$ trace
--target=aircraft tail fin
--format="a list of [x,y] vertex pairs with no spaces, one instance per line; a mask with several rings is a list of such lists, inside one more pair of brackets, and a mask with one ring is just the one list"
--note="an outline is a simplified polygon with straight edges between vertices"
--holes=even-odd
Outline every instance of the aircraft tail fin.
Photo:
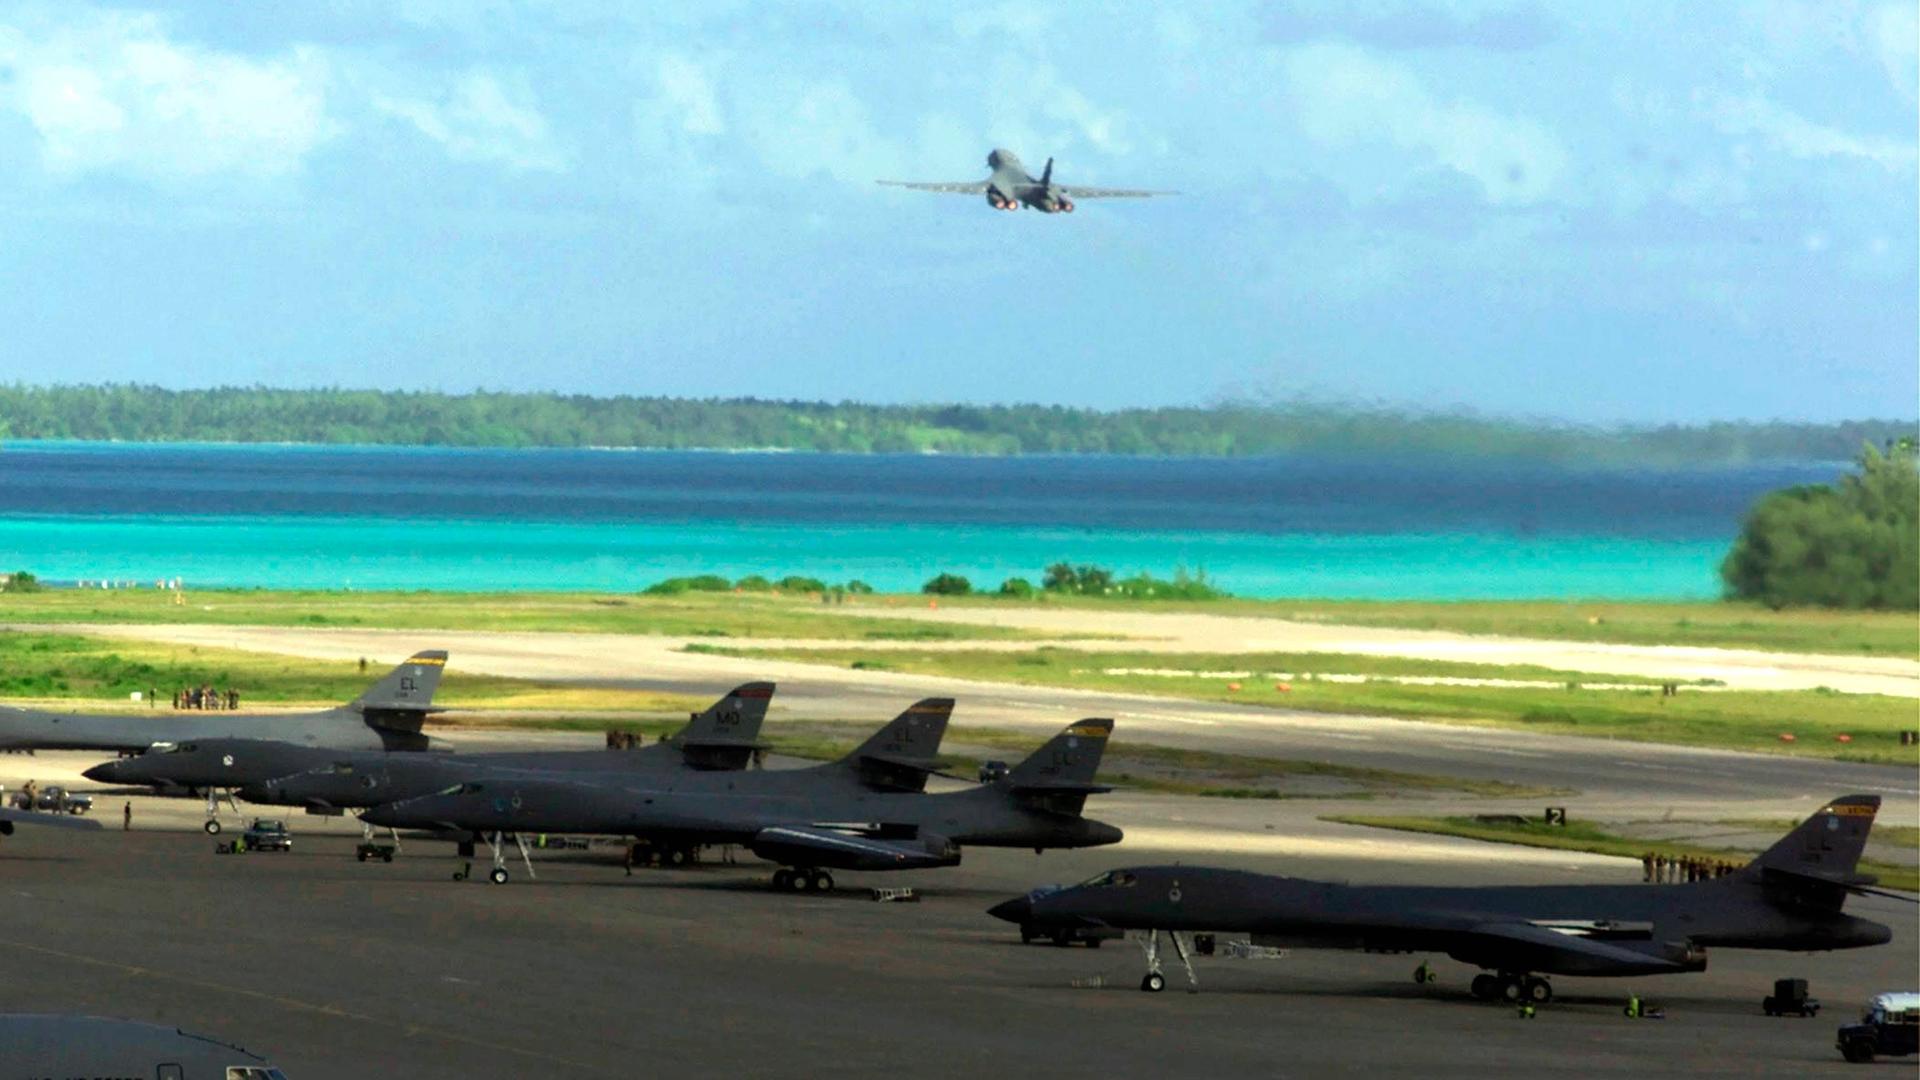
[[844,761],[860,771],[866,784],[886,790],[924,790],[927,775],[939,768],[938,752],[954,705],[952,698],[927,698],[913,704],[868,739]]
[[1093,718],[1074,722],[1010,770],[1002,782],[1009,786],[1016,797],[1036,801],[1051,811],[1077,815],[1082,811],[1086,795],[1110,791],[1110,787],[1094,783],[1097,772],[1114,725],[1111,719]]
[[754,751],[760,748],[758,736],[775,689],[773,682],[751,682],[737,687],[703,712],[695,713],[681,730],[667,740],[678,748],[690,766],[707,769],[743,769]]
[[1801,904],[1838,910],[1848,890],[1874,883],[1874,878],[1856,871],[1881,801],[1878,795],[1854,794],[1833,799],[1753,860],[1741,873],[1787,894],[1786,898]]
[[395,668],[360,695],[352,704],[374,725],[418,728],[426,713],[436,711],[431,702],[441,679],[448,657],[445,650],[421,650]]
[[1049,157],[1046,162],[1040,182],[1043,187],[1050,186],[1051,177],[1054,161],[1053,157]]

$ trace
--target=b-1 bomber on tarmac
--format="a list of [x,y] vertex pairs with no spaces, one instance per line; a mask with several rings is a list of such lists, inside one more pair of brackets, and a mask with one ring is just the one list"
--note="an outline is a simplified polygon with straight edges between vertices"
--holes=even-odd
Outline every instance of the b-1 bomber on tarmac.
[[1768,950],[1821,951],[1880,945],[1892,939],[1889,927],[1841,911],[1850,893],[1912,898],[1871,888],[1875,879],[1855,872],[1881,798],[1857,793],[1834,799],[1733,875],[1685,884],[1432,887],[1355,886],[1200,866],[1152,866],[1113,870],[1066,890],[1040,891],[995,905],[989,914],[1031,929],[1112,928],[1140,933],[1148,966],[1140,988],[1158,992],[1166,986],[1157,951],[1160,933],[1167,933],[1194,987],[1190,954],[1195,933],[1248,933],[1255,945],[1403,952],[1441,952],[1482,969],[1470,986],[1476,998],[1531,1004],[1546,1003],[1554,993],[1545,975],[1622,977],[1703,971],[1709,947]]

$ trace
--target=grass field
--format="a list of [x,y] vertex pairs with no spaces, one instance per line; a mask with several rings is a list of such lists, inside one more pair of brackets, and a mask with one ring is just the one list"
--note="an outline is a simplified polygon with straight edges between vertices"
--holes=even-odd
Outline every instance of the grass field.
[[[824,649],[758,650],[717,647],[720,651],[827,664],[1049,686],[1083,688],[1336,713],[1383,715],[1467,724],[1890,764],[1920,763],[1920,749],[1898,746],[1898,732],[1920,724],[1913,699],[1820,692],[1719,691],[1683,685],[1678,695],[1664,698],[1650,680],[1563,672],[1517,665],[1483,665],[1335,654],[1178,655],[1041,648],[1026,652]],[[1141,669],[1378,676],[1374,681],[1344,682],[1297,677],[1283,690],[1265,678],[1171,677],[1138,673]],[[1549,681],[1552,687],[1412,685],[1383,680],[1407,674]],[[1595,683],[1647,684],[1647,689],[1593,689]]]
[[853,615],[831,613],[819,600],[773,594],[690,593],[671,596],[568,593],[479,593],[220,590],[186,592],[184,603],[173,603],[172,593],[151,589],[103,590],[62,589],[0,594],[0,622],[257,625],[394,629],[399,630],[557,631],[678,635],[717,638],[810,638],[840,640],[948,640],[1031,639],[1041,635],[1019,630],[982,626],[939,624],[886,617],[880,613]]
[[[761,593],[689,593],[663,597],[633,594],[373,592],[242,590],[190,591],[182,605],[160,590],[64,590],[0,594],[0,622],[182,623],[672,634],[717,638],[812,638],[842,640],[954,640],[1031,639],[1042,635],[1002,628],[924,622],[890,616],[886,608],[925,602],[920,596],[853,596],[847,605],[829,608],[815,598]],[[1259,616],[1368,627],[1410,628],[1587,642],[1734,647],[1779,651],[1920,657],[1920,618],[1910,612],[1772,611],[1753,604],[1704,602],[1496,601],[1430,602],[1285,600],[1139,601],[1044,594],[1029,603],[984,597],[942,597],[944,608],[1004,609],[1023,605]]]
[[[242,708],[253,705],[325,707],[351,701],[389,669],[375,663],[363,673],[355,662],[305,659],[234,650],[110,640],[59,634],[0,632],[0,697],[104,702],[125,705],[131,693],[158,690],[160,707],[166,708],[174,690],[207,683],[240,691]],[[580,687],[469,674],[448,670],[434,701],[450,707],[483,706],[496,709],[595,710],[683,713],[708,703],[680,696],[610,688]]]
[[[1226,615],[1257,616],[1355,626],[1438,630],[1475,634],[1586,642],[1747,648],[1773,651],[1920,657],[1920,617],[1913,612],[1832,611],[1819,609],[1771,610],[1756,604],[1735,602],[1569,601],[1401,601],[1247,600],[1135,602],[1049,595],[1040,602],[1050,605],[1094,608],[1125,606],[1130,610],[1185,611]],[[990,598],[954,599],[942,603],[995,606],[1007,604]]]
[[[1326,821],[1429,834],[1446,835],[1493,842],[1611,855],[1638,860],[1646,853],[1747,862],[1758,852],[1754,850],[1735,850],[1621,836],[1592,824],[1574,821],[1560,827],[1537,822],[1522,824],[1486,822],[1470,817],[1448,817],[1436,818],[1364,815],[1328,815]],[[1874,875],[1888,888],[1920,892],[1920,872],[1916,868],[1863,858],[1859,869]],[[1883,839],[1877,826],[1873,835],[1875,840]]]

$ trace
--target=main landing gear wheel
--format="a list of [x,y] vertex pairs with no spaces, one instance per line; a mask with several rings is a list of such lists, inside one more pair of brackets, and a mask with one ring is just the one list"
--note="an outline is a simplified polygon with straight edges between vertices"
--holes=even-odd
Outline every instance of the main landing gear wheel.
[[1157,993],[1164,990],[1166,983],[1164,975],[1159,972],[1151,972],[1143,977],[1140,987],[1143,992]]
[[1481,973],[1474,976],[1470,984],[1470,991],[1475,998],[1482,1000],[1492,1000],[1498,996],[1499,982],[1492,974]]
[[834,886],[834,880],[831,874],[824,870],[813,870],[806,873],[805,888],[818,892],[827,892],[832,890]]
[[507,870],[503,868],[496,867],[489,872],[489,880],[495,884],[504,884],[508,882],[509,878],[509,874]]
[[794,889],[794,873],[790,870],[783,868],[775,871],[772,877],[772,885],[776,891],[788,891]]
[[217,835],[221,833],[222,829],[221,823],[217,820],[209,820],[204,823],[203,828],[208,835]]
[[1527,1002],[1537,1005],[1549,1003],[1554,995],[1551,986],[1544,978],[1529,976],[1522,980],[1521,987],[1522,995]]

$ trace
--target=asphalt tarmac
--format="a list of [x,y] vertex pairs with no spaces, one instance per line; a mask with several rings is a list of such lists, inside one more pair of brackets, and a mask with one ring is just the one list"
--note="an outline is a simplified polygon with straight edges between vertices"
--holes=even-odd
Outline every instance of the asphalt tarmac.
[[[1201,962],[1201,993],[1189,996],[1176,967],[1168,993],[1140,993],[1140,950],[1124,941],[1099,949],[1026,945],[983,909],[1036,883],[1077,881],[1114,865],[1187,859],[1351,880],[1619,882],[1637,866],[1582,856],[1489,865],[1470,859],[1400,862],[1336,844],[1277,862],[1269,853],[1214,849],[1215,820],[1197,832],[1207,849],[1143,844],[1071,854],[969,850],[961,868],[892,875],[842,873],[836,894],[798,897],[766,889],[767,863],[623,871],[617,847],[547,853],[505,886],[452,879],[463,863],[447,844],[409,840],[394,864],[355,862],[342,822],[293,816],[294,852],[217,856],[212,838],[186,831],[74,832],[22,828],[0,847],[8,916],[0,931],[0,1011],[77,1011],[164,1022],[221,1036],[273,1058],[296,1080],[318,1078],[696,1075],[1055,1076],[1597,1075],[1783,1075],[1844,1069],[1832,1033],[1872,993],[1916,984],[1913,907],[1871,898],[1850,909],[1896,926],[1896,942],[1880,949],[1818,955],[1716,952],[1706,974],[1632,980],[1554,979],[1559,999],[1531,1020],[1467,997],[1468,967],[1434,956],[1441,981],[1422,988],[1410,976],[1421,957],[1297,951],[1282,960]],[[1813,1020],[1764,1018],[1758,1002],[1780,976],[1807,976],[1828,1010]],[[1667,1020],[1626,1020],[1620,1009],[1629,989],[1666,1008]],[[867,898],[867,885],[914,885],[921,903],[880,903]],[[1184,819],[1202,800],[1166,799],[1133,809]],[[1467,852],[1494,850],[1460,841],[1435,840]]]

